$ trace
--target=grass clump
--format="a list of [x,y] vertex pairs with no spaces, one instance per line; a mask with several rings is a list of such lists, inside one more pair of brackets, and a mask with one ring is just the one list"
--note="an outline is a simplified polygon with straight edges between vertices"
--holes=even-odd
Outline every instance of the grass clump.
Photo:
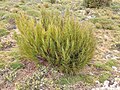
[[4,63],[0,63],[0,69],[2,69],[6,66],[5,65]]
[[112,71],[112,67],[108,66],[109,65],[104,64],[97,62],[99,63],[97,63],[94,65],[96,68],[101,70]]
[[78,75],[74,76],[65,76],[60,78],[57,82],[58,83],[61,85],[68,85],[73,84],[82,80],[83,80],[83,77],[81,75]]
[[114,60],[110,60],[104,64],[107,65],[111,67],[113,66],[117,66],[117,62]]
[[111,4],[111,8],[116,11],[119,11],[120,6],[120,2],[114,2]]
[[103,64],[102,62],[97,62],[93,65],[98,69],[108,71],[112,71],[112,69],[113,71],[112,66],[117,66],[117,62],[114,60],[111,60],[107,61],[107,62]]
[[104,18],[96,18],[91,20],[95,25],[95,23],[99,23],[103,25],[111,24],[115,23],[110,19]]
[[110,79],[108,78],[112,75],[108,72],[102,72],[103,73],[99,76],[99,80],[102,84],[105,80]]
[[11,68],[17,70],[15,69],[19,69],[25,66],[21,63],[17,61],[10,64],[10,66]]
[[8,13],[7,11],[1,11],[0,13],[0,17],[1,17]]
[[95,47],[95,42],[94,37],[92,32],[93,28],[90,27],[92,26],[87,23],[88,24],[80,24],[73,16],[69,16],[69,14],[65,14],[64,16],[60,16],[59,14],[52,12],[41,11],[41,17],[40,21],[36,22],[35,21],[34,19],[30,18],[28,18],[24,15],[19,16],[16,20],[17,25],[20,32],[20,35],[16,35],[16,39],[22,54],[27,57],[34,60],[35,61],[39,62],[44,65],[50,65],[52,66],[61,72],[68,74],[77,74],[80,70],[82,68],[91,60]]
[[19,9],[24,10],[24,11],[31,10],[33,8],[26,6],[28,5],[20,5]]
[[5,29],[0,29],[0,37],[4,36],[10,34],[8,33],[10,32]]

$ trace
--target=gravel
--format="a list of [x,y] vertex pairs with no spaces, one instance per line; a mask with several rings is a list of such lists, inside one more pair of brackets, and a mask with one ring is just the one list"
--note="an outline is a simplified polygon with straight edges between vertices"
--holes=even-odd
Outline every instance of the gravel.
[[98,81],[96,81],[96,83],[97,87],[96,87],[91,90],[120,90],[120,77],[116,77],[116,78],[110,81],[106,80],[106,82],[105,80],[103,84],[102,84]]

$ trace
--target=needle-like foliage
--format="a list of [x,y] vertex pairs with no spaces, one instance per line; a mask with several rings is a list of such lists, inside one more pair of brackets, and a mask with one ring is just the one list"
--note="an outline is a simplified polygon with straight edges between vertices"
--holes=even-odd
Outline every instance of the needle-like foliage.
[[82,68],[90,61],[93,56],[93,54],[95,47],[95,42],[94,37],[92,32],[93,28],[87,23],[86,25],[85,23],[81,24],[80,23],[77,19],[70,15],[66,14],[62,16],[56,13],[57,14],[46,12],[48,11],[41,11],[41,16],[39,21],[35,21],[34,19],[26,17],[26,16],[22,14],[18,17],[16,19],[17,26],[19,30],[20,34],[18,35],[16,35],[17,42],[21,51],[22,54],[27,57],[38,62],[42,62],[40,63],[45,65],[49,65],[53,66],[56,69],[64,73],[71,74],[75,74],[79,72],[81,68]]

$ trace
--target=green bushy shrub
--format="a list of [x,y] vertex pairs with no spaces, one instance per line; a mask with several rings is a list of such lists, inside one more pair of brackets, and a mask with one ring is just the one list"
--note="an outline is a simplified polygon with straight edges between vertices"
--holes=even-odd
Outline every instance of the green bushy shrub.
[[110,6],[110,5],[112,1],[113,0],[84,0],[84,4],[86,7],[93,8],[97,8],[103,6]]
[[95,46],[95,43],[92,31],[91,25],[87,24],[81,24],[73,17],[66,14],[64,16],[60,16],[59,14],[50,13],[45,11],[41,11],[41,18],[38,22],[33,19],[29,18],[26,16],[21,14],[20,16],[16,18],[16,22],[20,33],[19,35],[16,35],[16,39],[22,54],[29,58],[30,58],[38,62],[39,62],[40,60],[41,64],[48,65],[50,65],[62,72],[68,74],[75,74],[80,71],[81,68],[87,64],[90,60],[92,58]]

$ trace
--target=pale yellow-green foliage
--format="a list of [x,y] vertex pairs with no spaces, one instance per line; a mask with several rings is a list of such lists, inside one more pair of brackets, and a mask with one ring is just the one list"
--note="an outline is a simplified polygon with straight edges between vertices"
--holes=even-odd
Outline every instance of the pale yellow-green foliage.
[[75,74],[79,72],[81,68],[87,64],[90,60],[92,58],[95,46],[95,42],[94,37],[92,32],[93,28],[87,23],[80,24],[78,20],[76,20],[76,18],[66,13],[65,15],[61,16],[59,14],[55,13],[50,13],[47,11],[42,10],[41,13],[40,21],[35,21],[34,19],[26,17],[26,16],[22,14],[18,17],[16,19],[17,26],[20,32],[20,35],[16,35],[16,38],[20,49],[22,54],[29,58],[38,62],[39,62],[40,58],[37,57],[41,57],[42,61],[47,63],[52,66],[56,69],[62,72],[69,74]]

